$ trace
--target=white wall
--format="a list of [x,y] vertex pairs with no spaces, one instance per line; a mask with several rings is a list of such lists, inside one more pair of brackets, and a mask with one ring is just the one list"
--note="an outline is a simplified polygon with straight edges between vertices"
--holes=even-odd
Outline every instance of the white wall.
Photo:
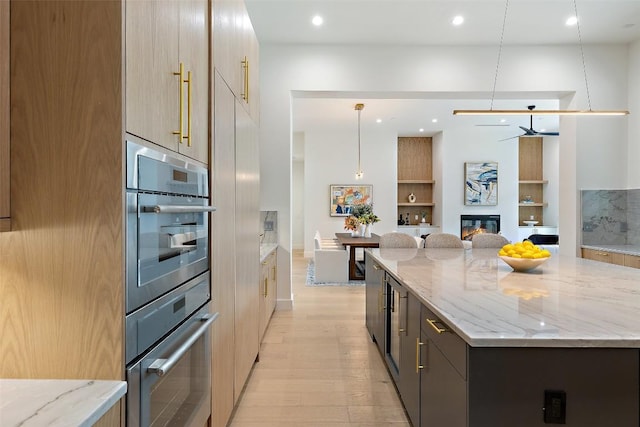
[[640,166],[638,165],[640,157],[640,119],[638,119],[640,112],[640,41],[633,43],[629,48],[629,81],[628,85],[629,91],[629,109],[631,114],[628,129],[628,153],[627,157],[628,171],[628,177],[627,188],[640,188]]
[[[279,210],[281,254],[290,252],[292,246],[290,213],[291,207],[291,91],[408,92],[420,92],[427,96],[431,93],[489,93],[494,80],[496,51],[495,47],[409,47],[289,46],[263,45],[261,49],[261,134],[261,188],[262,210]],[[568,166],[561,174],[559,227],[563,230],[563,247],[577,249],[576,233],[577,221],[578,189],[588,187],[622,187],[628,182],[626,167],[620,167],[621,160],[626,166],[628,118],[561,119],[562,146],[559,153],[561,164]],[[565,96],[562,107],[571,104],[580,109],[588,108],[580,52],[578,46],[537,46],[515,47],[503,47],[497,93],[550,92]],[[593,109],[614,109],[627,108],[628,50],[625,46],[609,45],[605,46],[584,46]],[[279,299],[290,295],[290,264],[281,264],[279,259]],[[443,171],[449,169],[448,157],[455,162],[454,153],[447,153],[445,148]],[[454,203],[445,192],[442,204]],[[637,53],[633,63],[637,72]]]
[[305,256],[313,256],[313,235],[317,229],[323,237],[332,238],[336,232],[344,232],[344,217],[330,217],[329,189],[331,184],[363,184],[372,185],[372,199],[375,213],[382,219],[373,226],[373,232],[379,234],[396,230],[396,196],[397,134],[388,132],[367,133],[363,131],[361,135],[361,163],[364,176],[361,181],[355,181],[355,173],[357,165],[357,129],[350,133],[324,132],[311,132],[305,134],[305,219]]

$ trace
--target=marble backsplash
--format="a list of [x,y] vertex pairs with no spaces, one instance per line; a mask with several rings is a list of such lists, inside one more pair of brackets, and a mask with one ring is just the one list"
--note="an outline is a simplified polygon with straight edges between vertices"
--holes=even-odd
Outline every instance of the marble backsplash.
[[260,211],[260,244],[278,244],[278,231],[277,227],[278,223],[277,216],[277,211]]
[[632,189],[628,190],[581,190],[582,244],[589,245],[599,244],[612,245],[640,245],[640,189]]

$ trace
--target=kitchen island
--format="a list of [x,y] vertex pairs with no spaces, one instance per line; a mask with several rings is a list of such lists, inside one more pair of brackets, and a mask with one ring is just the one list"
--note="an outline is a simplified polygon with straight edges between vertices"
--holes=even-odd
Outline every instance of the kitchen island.
[[382,352],[414,425],[481,426],[540,426],[551,423],[579,426],[639,426],[640,270],[571,257],[555,256],[530,273],[516,273],[496,256],[497,249],[382,249],[366,250],[367,268],[379,273],[370,279],[367,269],[367,326]]

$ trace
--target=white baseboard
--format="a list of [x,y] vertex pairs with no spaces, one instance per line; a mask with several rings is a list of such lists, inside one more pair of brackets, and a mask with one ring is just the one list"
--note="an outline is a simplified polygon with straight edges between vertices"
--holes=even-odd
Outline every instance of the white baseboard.
[[291,299],[278,299],[276,302],[276,308],[274,309],[281,311],[289,311],[293,309],[293,300]]

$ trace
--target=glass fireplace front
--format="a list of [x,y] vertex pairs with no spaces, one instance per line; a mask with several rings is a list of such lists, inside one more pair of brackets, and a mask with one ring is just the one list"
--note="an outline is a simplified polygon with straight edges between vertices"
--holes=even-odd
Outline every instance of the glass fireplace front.
[[475,234],[486,233],[492,233],[497,234],[500,230],[500,215],[461,215],[461,239],[470,241]]

